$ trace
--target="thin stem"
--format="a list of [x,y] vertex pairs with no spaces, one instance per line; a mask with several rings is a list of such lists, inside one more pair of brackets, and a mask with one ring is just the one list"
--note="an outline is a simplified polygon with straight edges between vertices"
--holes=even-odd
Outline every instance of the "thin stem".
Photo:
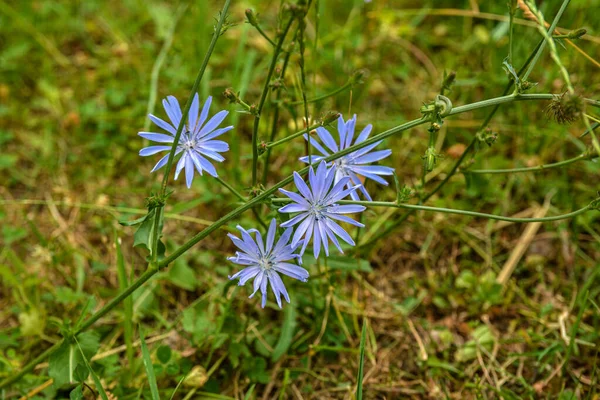
[[[279,101],[281,94],[282,89],[277,91],[275,103],[277,105],[274,110],[272,123],[271,130],[269,137],[269,142],[272,142],[276,136],[278,129],[277,130],[278,124],[280,107],[279,106]],[[263,169],[262,183],[264,187],[266,184],[269,171],[269,166],[271,155],[272,149],[267,146]],[[290,58],[292,52],[287,52],[284,58],[283,65],[281,71],[280,78],[283,82],[285,75]],[[299,29],[299,28],[298,28],[293,38],[294,41],[296,37]]]
[[[522,78],[523,81],[527,80],[542,53],[547,42],[543,41],[537,52],[535,54],[525,73]],[[571,0],[564,0],[552,23],[547,31],[551,35],[554,31],[559,21]]]
[[509,10],[509,44],[508,59],[508,63],[512,65],[513,59],[513,36],[514,20],[514,16],[516,12],[516,2],[515,0],[511,0],[508,4]]
[[214,32],[208,49],[198,73],[183,111],[169,155],[161,187],[161,197],[163,197],[166,193],[168,181],[178,143],[184,127],[187,120],[193,99],[197,91],[202,78],[215,47],[217,41],[220,36],[223,25],[226,18],[228,9],[232,0],[225,0],[225,3],[221,12],[220,13],[220,17]]
[[547,164],[531,167],[526,167],[507,169],[483,169],[469,170],[463,171],[463,174],[496,174],[517,173],[535,171],[545,170],[555,168],[557,168],[571,164],[581,160],[590,160],[597,157],[597,155],[590,156],[587,152],[576,157],[559,162]]
[[[312,103],[320,101],[326,99],[335,95],[342,92],[348,88],[352,86],[352,82],[348,81],[342,86],[326,94],[316,97],[312,99],[309,99],[305,102],[310,103]],[[298,100],[300,101],[295,101],[287,103],[287,104],[292,106],[304,104],[302,100]]]
[[234,188],[229,184],[221,178],[217,176],[215,179],[222,185],[226,188],[242,201],[247,201],[247,199]]
[[273,142],[267,144],[267,149],[270,149],[274,147],[278,146],[305,134],[306,134],[307,129],[309,132],[323,125],[319,122],[318,124],[314,124],[307,128],[297,132],[288,136],[277,141]]
[[276,46],[276,43],[266,34],[258,23],[255,23],[257,24],[253,25],[257,30],[271,45]]
[[569,93],[574,93],[574,89],[571,82],[570,77],[568,72],[562,63],[558,54],[554,40],[552,37],[552,32],[548,32],[545,28],[543,14],[537,7],[533,1],[528,1],[527,4],[538,20],[538,29],[548,44],[550,51],[551,57],[558,67],[567,86]]
[[[590,210],[591,204],[572,212],[555,216],[535,218],[525,218],[509,217],[498,215],[464,210],[425,206],[391,202],[377,201],[365,201],[341,200],[336,203],[342,205],[361,205],[369,207],[403,208],[418,211],[425,211],[461,215],[471,216],[503,221],[519,223],[542,222],[561,220],[571,218]],[[276,204],[292,202],[288,199],[272,199],[271,201]]]
[[252,138],[252,148],[253,152],[252,167],[252,185],[253,187],[257,184],[258,152],[258,132],[262,110],[269,92],[270,82],[280,53],[285,39],[294,20],[292,16],[287,23],[277,43],[266,78],[264,87],[257,108],[257,112],[255,117]]

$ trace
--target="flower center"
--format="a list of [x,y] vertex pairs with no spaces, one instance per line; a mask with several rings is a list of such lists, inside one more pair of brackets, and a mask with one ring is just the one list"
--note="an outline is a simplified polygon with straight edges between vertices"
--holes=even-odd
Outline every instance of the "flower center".
[[273,268],[275,264],[270,254],[260,258],[259,263],[260,267],[264,270],[269,270]]
[[324,218],[325,218],[325,213],[327,209],[328,206],[319,202],[315,203],[311,203],[311,206],[309,212],[314,216],[316,220],[320,220]]
[[186,141],[185,141],[183,145],[183,146],[185,150],[189,150],[193,149],[196,145],[196,144],[195,140],[191,139],[190,139]]
[[334,160],[334,164],[335,168],[341,172],[345,175],[347,175],[348,160],[347,157],[341,157],[341,158]]

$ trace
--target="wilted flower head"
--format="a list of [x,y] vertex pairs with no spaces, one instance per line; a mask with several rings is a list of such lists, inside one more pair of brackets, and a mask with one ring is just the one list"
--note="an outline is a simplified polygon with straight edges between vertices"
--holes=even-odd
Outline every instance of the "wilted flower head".
[[[310,188],[298,173],[294,171],[294,182],[300,194],[282,189],[278,189],[294,201],[278,210],[283,213],[300,213],[282,224],[281,227],[289,227],[299,224],[292,239],[292,246],[297,246],[304,237],[304,243],[300,254],[303,254],[311,238],[313,238],[314,258],[319,256],[321,245],[328,256],[329,254],[329,240],[343,253],[336,235],[350,245],[356,245],[349,234],[338,224],[334,220],[346,222],[359,227],[364,227],[364,225],[342,214],[361,212],[366,208],[361,205],[341,205],[335,204],[358,189],[360,185],[353,186],[349,185],[350,177],[344,176],[334,183],[336,173],[333,168],[328,169],[326,164],[323,160],[316,171],[311,167],[308,175]],[[344,190],[347,185],[351,186]]]
[[[217,178],[216,170],[207,158],[220,162],[226,159],[218,153],[228,151],[229,147],[226,142],[213,139],[232,129],[233,126],[217,129],[229,112],[224,110],[219,112],[207,121],[208,114],[212,99],[210,95],[205,102],[201,112],[198,95],[196,92],[189,112],[188,123],[184,125],[176,150],[176,155],[183,153],[176,166],[175,173],[175,179],[177,179],[181,171],[185,169],[187,187],[190,188],[194,177],[194,169],[201,174],[205,171]],[[169,95],[162,103],[171,123],[165,121],[151,114],[148,117],[159,127],[165,130],[168,134],[149,132],[139,132],[140,136],[149,140],[160,143],[173,143],[177,129],[181,121],[182,115],[180,106],[176,98]],[[171,145],[158,145],[144,148],[139,152],[140,156],[149,156],[161,152],[171,150]],[[167,152],[154,167],[151,172],[153,172],[167,164],[169,155]]]
[[[301,263],[301,256],[293,252],[303,242],[298,242],[294,245],[288,245],[292,232],[291,228],[287,229],[274,246],[276,230],[276,219],[271,220],[265,243],[261,234],[256,229],[246,230],[240,226],[237,226],[242,235],[242,240],[231,234],[227,234],[233,242],[241,251],[236,253],[236,257],[227,258],[233,262],[247,267],[233,275],[229,279],[239,278],[239,286],[243,285],[249,280],[254,278],[254,292],[250,295],[251,299],[260,288],[262,296],[261,306],[264,308],[267,298],[267,284],[269,283],[280,308],[282,307],[281,294],[289,304],[290,299],[284,284],[278,273],[306,282],[309,276],[307,270],[288,261],[296,259]],[[255,232],[255,239],[250,235]]]
[[567,124],[573,122],[578,119],[583,108],[583,101],[579,95],[566,92],[560,95],[555,95],[546,109],[546,114],[561,124]]
[[[330,165],[335,169],[335,178],[334,183],[338,183],[343,177],[348,177],[347,187],[350,188],[356,185],[362,185],[358,188],[369,202],[372,198],[361,183],[359,176],[371,179],[383,185],[389,185],[381,176],[393,175],[394,168],[375,165],[366,165],[387,158],[391,153],[390,149],[370,152],[383,141],[379,141],[370,145],[332,161]],[[356,114],[346,122],[340,114],[338,122],[339,145],[323,126],[316,129],[317,135],[327,149],[322,146],[314,137],[310,137],[310,144],[322,155],[315,155],[299,158],[303,162],[312,164],[319,161],[332,154],[364,141],[369,137],[373,126],[368,124],[354,141]],[[359,200],[358,192],[354,191],[350,194],[353,200]],[[306,133],[303,137],[308,140]]]

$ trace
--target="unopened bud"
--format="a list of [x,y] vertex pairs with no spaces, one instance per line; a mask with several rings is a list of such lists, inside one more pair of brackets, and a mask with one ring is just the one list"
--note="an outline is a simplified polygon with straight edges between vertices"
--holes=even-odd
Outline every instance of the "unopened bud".
[[359,84],[363,83],[363,79],[367,72],[367,71],[363,69],[359,69],[359,70],[354,71],[350,78],[350,82],[352,85]]
[[258,24],[257,16],[251,8],[245,10],[245,14],[247,19],[247,22],[251,24],[253,26],[257,26]]
[[339,118],[341,114],[339,112],[333,111],[328,111],[322,116],[321,121],[321,125],[327,125],[335,121]]
[[261,155],[263,154],[267,151],[268,147],[267,143],[263,140],[261,140],[259,144],[258,142],[258,154]]
[[422,157],[424,161],[424,164],[426,171],[432,171],[437,162],[438,155],[437,154],[434,147],[429,147],[426,151],[424,156]]
[[224,97],[228,99],[230,103],[238,103],[239,101],[239,93],[236,94],[232,88],[227,88],[223,93]]
[[568,37],[570,39],[579,39],[584,36],[587,32],[587,30],[582,28],[569,32]]
[[445,90],[450,90],[451,87],[455,80],[456,76],[456,72],[451,70],[448,74],[444,73],[444,79],[442,83],[442,87],[441,91],[443,95]]

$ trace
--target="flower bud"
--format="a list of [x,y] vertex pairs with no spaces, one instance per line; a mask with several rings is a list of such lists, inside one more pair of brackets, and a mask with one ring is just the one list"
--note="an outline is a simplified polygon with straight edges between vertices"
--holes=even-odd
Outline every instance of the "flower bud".
[[570,39],[579,39],[584,36],[587,32],[587,30],[582,28],[569,32],[568,37]]
[[354,71],[349,80],[351,84],[352,85],[359,84],[363,83],[363,79],[367,72],[365,69],[361,69]]
[[245,14],[247,19],[247,22],[253,26],[257,26],[258,24],[257,16],[253,11],[253,10],[249,8],[245,10]]
[[239,93],[236,94],[232,88],[227,88],[223,93],[224,97],[228,99],[230,103],[238,103],[239,101]]
[[327,125],[337,120],[341,114],[339,112],[333,111],[327,111],[321,118],[321,125]]
[[576,94],[573,94],[566,92],[561,95],[556,95],[546,109],[546,114],[560,124],[567,124],[576,120],[580,117],[583,107],[583,103],[580,96]]

